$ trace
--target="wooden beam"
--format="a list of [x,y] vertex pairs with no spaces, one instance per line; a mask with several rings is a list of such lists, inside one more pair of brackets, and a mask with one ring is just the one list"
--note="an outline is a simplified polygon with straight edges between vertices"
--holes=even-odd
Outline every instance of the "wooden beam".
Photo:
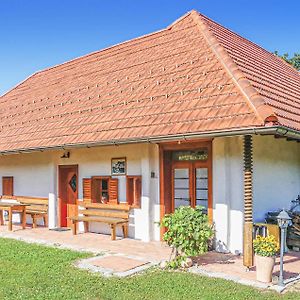
[[253,208],[252,193],[253,195],[252,186],[253,159],[252,150],[252,136],[248,135],[244,137],[244,219],[243,254],[243,264],[248,268],[253,267]]

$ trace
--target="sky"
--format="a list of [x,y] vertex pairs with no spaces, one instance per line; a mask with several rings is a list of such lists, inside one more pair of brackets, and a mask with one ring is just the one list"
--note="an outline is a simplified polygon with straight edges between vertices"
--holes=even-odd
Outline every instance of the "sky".
[[238,33],[272,52],[277,50],[281,53],[291,53],[300,52],[300,40],[299,36],[300,22],[300,0],[285,1],[273,0],[200,0],[196,1],[188,0],[110,0],[0,0],[0,95],[4,93],[35,72],[46,68],[89,53],[166,27],[188,11],[195,9],[226,27]]

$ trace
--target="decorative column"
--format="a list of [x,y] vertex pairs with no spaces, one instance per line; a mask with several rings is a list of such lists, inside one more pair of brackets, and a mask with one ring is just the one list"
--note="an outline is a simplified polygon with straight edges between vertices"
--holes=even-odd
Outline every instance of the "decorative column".
[[247,134],[244,138],[244,226],[243,249],[243,264],[248,268],[253,266],[253,203],[252,199],[253,194],[252,187],[253,160],[252,143],[252,136]]
[[48,200],[48,225],[49,229],[53,229],[56,228],[57,224],[57,201],[56,197],[54,193],[49,193]]

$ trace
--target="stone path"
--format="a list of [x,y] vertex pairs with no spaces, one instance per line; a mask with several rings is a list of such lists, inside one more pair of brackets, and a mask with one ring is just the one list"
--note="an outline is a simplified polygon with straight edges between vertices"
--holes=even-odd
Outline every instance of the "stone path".
[[297,282],[294,284],[293,284],[286,288],[286,291],[285,289],[284,293],[289,292],[298,292],[299,294],[299,299],[300,297],[300,281],[298,282]]
[[85,259],[75,262],[75,266],[79,268],[88,270],[92,272],[99,273],[107,277],[111,276],[126,277],[145,270],[155,265],[155,264],[139,257],[130,256],[119,254],[112,255],[110,254],[104,254],[106,255],[93,257],[91,258]]

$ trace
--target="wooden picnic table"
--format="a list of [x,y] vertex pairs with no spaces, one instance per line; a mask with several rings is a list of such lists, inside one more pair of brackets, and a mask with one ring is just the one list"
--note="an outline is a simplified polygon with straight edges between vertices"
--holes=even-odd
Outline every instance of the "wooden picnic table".
[[22,217],[21,216],[22,222],[22,228],[25,229],[26,225],[26,206],[27,205],[16,202],[12,202],[0,201],[0,224],[3,225],[4,225],[3,215],[3,211],[8,211],[8,230],[11,231],[12,231],[12,220],[13,212],[17,212],[21,213]]

